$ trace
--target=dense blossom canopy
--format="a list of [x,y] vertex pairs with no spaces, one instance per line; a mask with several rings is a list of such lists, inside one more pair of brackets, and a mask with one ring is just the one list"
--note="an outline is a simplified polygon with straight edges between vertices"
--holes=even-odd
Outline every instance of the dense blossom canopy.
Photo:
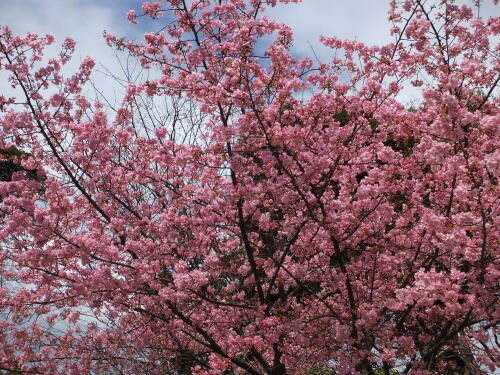
[[[327,37],[321,40],[335,58],[325,63],[291,54],[292,29],[265,17],[265,7],[299,0],[169,0],[142,3],[142,11],[128,11],[127,18],[134,24],[149,16],[157,29],[137,44],[106,33],[107,43],[136,57],[150,73],[147,81],[129,81],[119,109],[90,99],[84,92],[95,63],[86,57],[75,74],[66,78],[60,69],[70,58],[76,44],[67,38],[59,55],[46,59],[42,52],[55,38],[34,35],[14,36],[6,26],[0,30],[0,69],[13,87],[0,97],[0,374],[271,374],[492,374],[499,369],[499,205],[498,180],[500,176],[499,125],[500,17],[478,18],[472,9],[453,1],[391,1],[389,14],[394,42],[381,47]],[[401,91],[412,89],[419,99],[410,105],[401,100]]]

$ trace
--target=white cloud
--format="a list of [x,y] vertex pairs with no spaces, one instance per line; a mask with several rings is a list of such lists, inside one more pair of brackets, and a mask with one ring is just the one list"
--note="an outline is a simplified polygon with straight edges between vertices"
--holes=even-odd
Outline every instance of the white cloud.
[[[334,36],[344,39],[351,39],[370,45],[382,45],[394,41],[389,32],[391,25],[388,19],[387,12],[389,8],[389,0],[304,0],[300,3],[294,4],[279,5],[267,11],[270,17],[291,26],[294,31],[295,40],[293,48],[296,53],[304,55],[311,55],[311,45],[322,59],[330,57],[328,49],[322,47],[319,41],[319,36]],[[482,0],[479,12],[481,17],[500,16],[500,7],[494,5],[492,0]],[[473,7],[474,0],[462,0],[457,2]]]
[[382,44],[390,42],[389,29],[390,25],[387,20],[388,1],[366,0],[305,0],[301,3],[285,5],[281,4],[268,11],[270,17],[291,26],[295,35],[294,49],[297,54],[311,55],[311,45],[321,58],[328,58],[329,51],[320,45],[319,36],[334,36],[346,39],[353,39],[368,44]]
[[[111,3],[80,0],[18,0],[14,1],[0,0],[0,24],[9,26],[15,34],[24,34],[29,31],[40,35],[51,34],[56,37],[56,43],[47,50],[47,56],[57,53],[60,44],[66,36],[73,38],[78,44],[72,61],[65,71],[70,73],[74,72],[78,65],[86,56],[90,56],[114,72],[119,71],[120,67],[111,48],[107,46],[102,35],[104,30],[117,35],[133,35],[134,31],[125,18],[123,9],[110,7]],[[103,84],[102,88],[108,96],[113,97],[113,83],[98,74],[93,77]]]
[[[291,26],[294,33],[294,43],[292,49],[297,55],[307,55],[312,56],[314,48],[315,55],[323,62],[329,62],[334,56],[334,51],[323,46],[319,41],[320,36],[334,36],[343,39],[357,40],[368,45],[384,45],[395,41],[389,32],[391,25],[387,15],[389,0],[304,0],[299,4],[281,4],[268,10],[269,17]],[[474,6],[475,0],[457,0],[457,4],[465,4],[474,8],[475,14],[485,18],[493,16],[500,16],[500,6],[495,6],[492,0],[481,0],[479,10]],[[409,104],[420,99],[420,90],[410,85],[405,85],[403,90],[398,96],[399,100]]]
[[[106,30],[119,36],[126,36],[131,39],[140,38],[140,34],[147,28],[157,26],[141,18],[141,24],[137,26],[130,25],[125,17],[126,10],[130,7],[140,8],[140,1],[92,0],[0,0],[0,24],[8,24],[17,34],[29,31],[43,35],[47,33],[53,34],[60,42],[68,35],[77,41],[78,46],[73,63],[68,70],[72,71],[85,56],[89,55],[115,73],[119,73],[121,69],[114,55],[113,50],[106,45],[102,37],[102,31]],[[389,32],[390,25],[386,14],[389,4],[389,0],[304,0],[298,4],[279,5],[267,12],[270,17],[290,25],[294,31],[295,39],[293,49],[297,55],[312,55],[311,46],[322,61],[329,61],[333,56],[333,52],[321,45],[318,38],[322,35],[358,40],[370,45],[388,43],[392,41]],[[115,98],[112,80],[107,80],[97,74],[94,78],[107,96],[114,102]],[[493,5],[492,0],[483,0],[480,12],[481,16],[499,15],[499,7]],[[472,6],[473,0],[460,0]],[[126,55],[121,55],[124,60]]]
[[[97,60],[107,65],[113,62],[113,53],[103,42],[102,33],[104,29],[116,34],[131,37],[138,37],[144,25],[132,26],[125,20],[125,12],[130,7],[139,8],[140,1],[54,0],[0,0],[0,24],[7,24],[17,32],[29,31],[43,34],[52,33],[60,40],[67,36],[73,37],[79,44],[77,57],[92,56]],[[356,40],[369,44],[384,44],[392,40],[388,33],[390,25],[387,20],[388,0],[303,0],[303,3],[280,5],[267,11],[269,16],[292,26],[295,34],[294,48],[297,53],[311,54],[309,43],[315,48],[319,47],[318,39],[320,35],[331,36]],[[495,7],[491,0],[483,0],[480,12],[482,16],[499,15],[499,6]],[[472,5],[474,0],[461,0],[461,2]]]

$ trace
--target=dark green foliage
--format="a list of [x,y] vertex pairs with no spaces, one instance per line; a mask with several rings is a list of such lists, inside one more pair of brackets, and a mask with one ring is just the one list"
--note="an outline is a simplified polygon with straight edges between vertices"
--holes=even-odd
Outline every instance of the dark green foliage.
[[347,112],[346,108],[344,107],[341,111],[333,115],[333,120],[337,122],[339,122],[340,125],[338,126],[342,127],[348,124],[351,119],[351,115]]
[[36,169],[31,170],[25,168],[18,162],[14,159],[20,157],[29,155],[28,153],[24,152],[13,146],[7,148],[0,148],[0,156],[4,156],[4,160],[0,160],[0,181],[4,182],[8,182],[12,180],[12,175],[17,172],[23,172],[26,178],[39,181]]
[[384,143],[384,145],[390,147],[395,151],[400,153],[406,157],[411,155],[413,147],[416,145],[417,141],[413,136],[405,137],[394,137],[391,133],[387,139]]
[[11,157],[20,156],[29,155],[29,154],[23,151],[18,149],[14,146],[10,146],[9,148],[0,149],[0,155]]

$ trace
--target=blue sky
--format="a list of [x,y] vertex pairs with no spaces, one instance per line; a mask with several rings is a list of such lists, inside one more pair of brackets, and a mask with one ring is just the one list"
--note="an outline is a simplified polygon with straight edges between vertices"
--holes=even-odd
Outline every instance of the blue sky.
[[[104,29],[128,36],[137,36],[147,28],[142,18],[140,26],[132,26],[125,20],[125,12],[130,9],[139,9],[142,1],[138,0],[0,0],[0,24],[6,24],[19,32],[32,31],[43,33],[52,33],[58,37],[71,36],[81,44],[82,49],[87,48],[89,44],[100,43],[99,39]],[[304,0],[301,4],[281,5],[269,12],[272,17],[292,25],[296,34],[296,48],[301,49],[309,43],[316,44],[319,35],[333,35],[345,38],[352,38],[369,43],[388,42],[387,34],[388,26],[386,14],[389,0]],[[482,0],[481,15],[486,16],[499,13],[490,0]],[[461,2],[472,4],[474,0],[462,0]]]
[[[103,50],[102,31],[107,30],[113,33],[137,39],[152,24],[142,17],[140,24],[135,26],[129,24],[125,18],[127,10],[140,8],[141,1],[137,0],[0,0],[0,24],[6,24],[19,33],[30,31],[41,34],[52,33],[59,41],[66,36],[74,38],[79,44],[78,55],[83,56],[89,54],[106,63],[111,55]],[[386,14],[388,0],[351,0],[347,1],[327,0],[306,0],[301,4],[281,5],[269,12],[270,16],[292,25],[296,36],[295,48],[298,53],[310,53],[309,45],[320,46],[317,42],[320,35],[334,35],[346,38],[355,38],[362,41],[375,43],[388,40],[383,37],[387,29]]]
[[[153,25],[142,17],[140,25],[131,25],[126,19],[125,15],[128,9],[140,9],[141,0],[0,0],[0,25],[7,25],[19,34],[29,31],[41,34],[53,34],[60,42],[67,36],[72,37],[78,44],[74,63],[74,67],[84,57],[89,55],[112,71],[116,71],[120,69],[113,52],[103,41],[102,34],[103,30],[132,39],[141,38],[141,34],[148,30]],[[280,5],[269,12],[271,17],[291,25],[295,34],[294,51],[297,55],[311,55],[311,45],[322,60],[327,60],[331,57],[329,51],[321,47],[318,39],[320,35],[333,35],[343,38],[354,39],[370,44],[383,44],[391,41],[388,35],[389,24],[386,16],[389,0],[304,0],[299,4]],[[484,0],[481,11],[482,16],[499,15],[499,7],[494,7],[491,0]],[[474,0],[460,0],[471,5]],[[110,91],[110,86],[104,85],[104,89]]]

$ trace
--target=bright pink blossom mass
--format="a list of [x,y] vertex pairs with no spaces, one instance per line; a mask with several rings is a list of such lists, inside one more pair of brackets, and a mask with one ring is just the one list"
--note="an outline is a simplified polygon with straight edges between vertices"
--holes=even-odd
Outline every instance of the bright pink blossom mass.
[[[86,95],[95,61],[87,57],[72,76],[61,73],[76,47],[71,38],[63,42],[61,52],[45,58],[43,49],[54,42],[53,36],[15,35],[6,27],[0,29],[0,72],[4,77],[0,102],[0,374],[253,375],[365,375],[492,374],[499,370],[500,275],[499,224],[500,133],[499,126],[500,17],[478,18],[474,9],[452,0],[431,1],[413,0],[389,2],[389,18],[394,42],[380,47],[329,37],[321,40],[331,51],[328,62],[291,54],[292,29],[266,17],[265,8],[299,0],[169,0],[146,3],[126,16],[132,24],[147,21],[153,29],[139,44],[106,33],[107,44],[133,56],[149,73],[148,80],[129,80],[119,108]],[[401,100],[403,90],[415,91],[418,99],[410,105]]]

